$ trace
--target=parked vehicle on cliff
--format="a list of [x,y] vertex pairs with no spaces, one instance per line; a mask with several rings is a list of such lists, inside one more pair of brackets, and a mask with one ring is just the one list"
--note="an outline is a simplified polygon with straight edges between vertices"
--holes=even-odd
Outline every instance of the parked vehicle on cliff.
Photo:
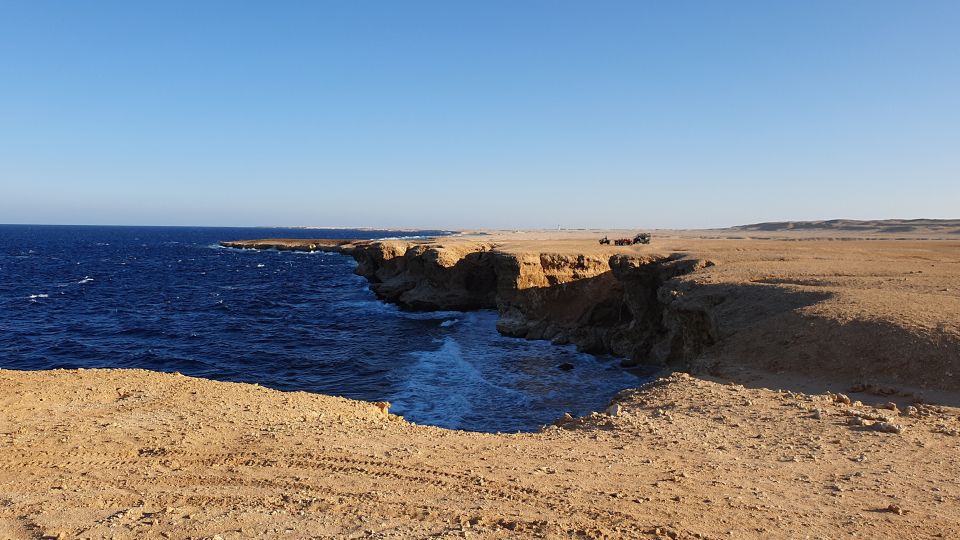
[[[619,246],[627,246],[635,244],[649,244],[652,236],[648,233],[639,233],[633,238],[623,238],[614,240],[614,245]],[[602,245],[606,239],[608,245],[610,241],[605,238],[600,241]]]
[[605,237],[599,240],[599,244],[604,245],[608,245],[611,243],[608,237],[605,236]]

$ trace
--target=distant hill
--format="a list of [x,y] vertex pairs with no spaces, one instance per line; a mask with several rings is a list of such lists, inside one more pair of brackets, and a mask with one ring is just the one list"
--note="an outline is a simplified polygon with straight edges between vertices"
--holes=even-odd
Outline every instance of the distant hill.
[[734,230],[764,232],[788,232],[792,231],[813,233],[822,232],[873,234],[946,235],[955,235],[960,236],[960,219],[910,219],[864,220],[835,219],[822,221],[801,221],[769,222],[736,226],[729,229]]

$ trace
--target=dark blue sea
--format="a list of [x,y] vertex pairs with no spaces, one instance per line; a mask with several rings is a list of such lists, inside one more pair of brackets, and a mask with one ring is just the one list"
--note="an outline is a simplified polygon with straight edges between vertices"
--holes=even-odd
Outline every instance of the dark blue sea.
[[[577,353],[573,348],[500,336],[495,329],[496,314],[492,311],[411,313],[377,301],[364,279],[354,274],[355,262],[348,255],[225,249],[217,241],[283,237],[330,238],[371,238],[447,234],[443,231],[410,232],[245,228],[112,227],[2,225],[0,235],[0,368],[28,370],[63,368],[141,368],[227,381],[251,382],[282,390],[300,390],[374,401],[391,401],[393,411],[416,423],[487,432],[532,431],[566,413],[581,414],[601,408],[619,390],[639,384],[640,379],[620,369],[616,360]],[[574,364],[570,371],[557,368],[562,363]]]

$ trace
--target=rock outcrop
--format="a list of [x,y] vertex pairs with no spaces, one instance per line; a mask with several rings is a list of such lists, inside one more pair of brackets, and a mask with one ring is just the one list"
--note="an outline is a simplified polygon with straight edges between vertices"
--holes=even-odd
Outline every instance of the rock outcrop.
[[406,309],[423,311],[442,310],[470,310],[496,307],[497,277],[494,268],[494,255],[491,251],[492,246],[485,244],[460,245],[455,248],[426,244],[398,242],[372,242],[355,245],[346,251],[358,262],[356,273],[367,278],[373,291],[382,299],[397,304]]
[[412,310],[461,310],[496,308],[499,314],[497,328],[502,334],[531,339],[547,339],[559,344],[573,343],[582,351],[598,354],[608,353],[621,357],[628,366],[643,362],[681,366],[715,341],[715,332],[710,315],[696,306],[678,301],[671,279],[712,264],[677,255],[615,255],[609,259],[546,253],[520,255],[498,251],[490,244],[456,244],[452,246],[398,242],[366,242],[353,245],[344,250],[358,261],[356,272],[370,280],[372,290],[382,299]]
[[[898,251],[881,262],[861,260],[844,250],[820,244],[815,250],[755,242],[748,247],[709,246],[696,250],[663,247],[613,251],[584,246],[570,249],[568,243],[513,245],[455,239],[436,242],[281,240],[224,243],[229,246],[333,251],[350,255],[358,262],[356,272],[366,278],[379,298],[410,310],[452,310],[497,309],[499,331],[505,335],[574,344],[584,352],[616,355],[625,365],[654,364],[685,371],[726,373],[742,367],[841,378],[852,383],[905,385],[947,389],[958,388],[960,332],[955,320],[957,302],[948,294],[954,277],[923,259],[910,259],[908,265]],[[907,292],[886,284],[911,282]]]

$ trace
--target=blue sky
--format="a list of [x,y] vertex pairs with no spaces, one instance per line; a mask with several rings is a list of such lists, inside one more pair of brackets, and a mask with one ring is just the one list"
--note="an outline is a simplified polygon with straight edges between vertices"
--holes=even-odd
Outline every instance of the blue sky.
[[819,1],[789,2],[350,1],[270,2],[84,2],[0,1],[0,223],[379,226],[386,227],[709,227],[775,220],[960,216],[960,2]]

